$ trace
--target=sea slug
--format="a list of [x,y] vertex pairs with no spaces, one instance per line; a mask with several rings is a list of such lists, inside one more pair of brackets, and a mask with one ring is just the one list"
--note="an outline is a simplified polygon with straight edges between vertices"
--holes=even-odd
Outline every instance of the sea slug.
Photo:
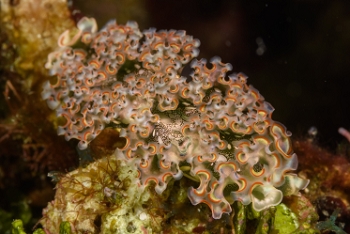
[[[102,30],[98,31],[96,21],[85,17],[79,21],[76,32],[65,31],[58,40],[59,48],[50,54],[46,66],[55,81],[45,83],[42,95],[50,108],[55,109],[58,116],[64,117],[66,123],[58,128],[58,133],[68,139],[75,138],[79,140],[79,148],[84,149],[106,126],[116,126],[120,129],[120,136],[125,138],[127,144],[122,148],[117,148],[115,154],[117,158],[135,166],[138,170],[140,190],[154,181],[156,193],[161,193],[165,190],[170,179],[180,179],[184,173],[184,168],[190,168],[186,173],[200,181],[198,188],[188,188],[188,196],[193,205],[204,203],[211,207],[213,219],[221,218],[222,214],[232,212],[231,204],[235,201],[240,201],[244,205],[252,204],[253,208],[258,211],[280,204],[284,195],[296,194],[307,186],[308,181],[288,172],[297,169],[297,156],[292,152],[290,134],[283,125],[271,119],[273,108],[253,87],[247,84],[247,78],[243,73],[226,75],[232,68],[231,64],[224,63],[217,57],[210,60],[210,64],[204,59],[197,60],[200,42],[182,31],[149,29],[141,32],[136,22],[129,22],[125,25],[119,25],[114,21],[109,22]],[[186,77],[181,73],[187,63],[193,71]]]

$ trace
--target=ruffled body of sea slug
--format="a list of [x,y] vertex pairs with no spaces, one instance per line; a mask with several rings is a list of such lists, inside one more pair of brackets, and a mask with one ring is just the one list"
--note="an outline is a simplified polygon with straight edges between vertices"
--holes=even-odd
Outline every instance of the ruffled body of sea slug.
[[[252,203],[254,209],[258,211],[279,204],[284,195],[296,194],[308,185],[308,181],[288,172],[297,168],[297,156],[291,152],[290,134],[283,125],[270,119],[273,109],[254,88],[246,84],[247,77],[242,74],[225,75],[231,69],[231,65],[223,63],[218,57],[212,58],[210,69],[205,59],[193,60],[198,54],[199,41],[183,31],[158,31],[151,29],[140,32],[135,22],[129,22],[125,25],[119,25],[114,22],[109,23],[99,32],[94,19],[84,18],[78,24],[78,31],[73,35],[68,30],[59,37],[59,49],[50,54],[46,66],[58,80],[53,84],[46,82],[42,95],[47,101],[49,107],[56,110],[57,115],[65,118],[66,124],[58,128],[58,133],[65,136],[67,140],[75,138],[80,140],[79,147],[83,149],[108,125],[114,125],[121,129],[120,136],[126,139],[125,147],[116,149],[116,157],[135,165],[139,172],[139,182],[141,190],[154,180],[156,192],[161,193],[165,190],[170,179],[180,179],[183,175],[182,167],[186,166],[190,168],[190,174],[200,180],[199,188],[189,188],[188,196],[192,204],[205,203],[210,207],[214,218],[220,218],[222,214],[231,212],[231,204],[235,201],[239,201],[246,205]],[[188,77],[180,76],[183,69],[189,62],[193,72]]]

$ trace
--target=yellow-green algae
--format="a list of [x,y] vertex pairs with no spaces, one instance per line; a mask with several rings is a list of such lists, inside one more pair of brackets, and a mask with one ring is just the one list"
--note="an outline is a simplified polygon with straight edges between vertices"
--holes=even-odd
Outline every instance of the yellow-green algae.
[[61,223],[59,229],[59,234],[70,234],[72,233],[71,229],[71,226],[69,222],[65,221]]
[[12,224],[12,234],[26,234],[23,227],[23,222],[20,220],[14,220]]
[[274,226],[275,230],[278,230],[280,234],[281,233],[292,233],[298,229],[299,225],[299,223],[297,217],[286,205],[282,204],[281,204],[276,207],[276,210]]

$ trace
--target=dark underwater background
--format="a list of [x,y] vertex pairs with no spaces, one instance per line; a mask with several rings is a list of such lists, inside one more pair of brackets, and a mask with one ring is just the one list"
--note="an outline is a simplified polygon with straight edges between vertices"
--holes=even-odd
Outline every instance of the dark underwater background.
[[[309,128],[313,126],[318,130],[317,138],[320,144],[333,149],[344,138],[338,134],[338,127],[350,128],[350,19],[350,2],[343,0],[326,1],[310,0],[300,1],[296,0],[276,1],[195,0],[159,1],[150,0],[140,1],[115,1],[107,0],[91,1],[75,0],[72,5],[81,11],[83,15],[95,17],[100,27],[111,19],[116,18],[118,23],[124,23],[125,19],[119,20],[117,15],[128,15],[129,20],[137,20],[141,29],[149,28],[186,30],[187,34],[192,35],[201,41],[199,58],[209,59],[215,56],[221,57],[223,62],[233,64],[233,72],[243,72],[249,77],[248,82],[260,91],[267,101],[271,103],[275,109],[273,119],[282,123],[296,136],[305,136]],[[125,10],[125,2],[129,4],[129,8]]]

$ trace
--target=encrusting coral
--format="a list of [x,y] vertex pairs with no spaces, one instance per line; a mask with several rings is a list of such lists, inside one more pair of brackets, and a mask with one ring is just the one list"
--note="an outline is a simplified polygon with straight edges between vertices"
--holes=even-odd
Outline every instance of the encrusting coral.
[[[151,227],[150,223],[149,214],[142,209],[142,204],[149,199],[150,194],[148,190],[143,193],[138,192],[137,184],[132,183],[131,179],[137,176],[136,171],[131,171],[132,167],[122,164],[114,158],[104,158],[86,167],[69,173],[62,177],[56,187],[57,190],[55,200],[49,203],[47,207],[43,210],[43,216],[41,222],[45,229],[51,233],[56,233],[62,222],[66,221],[70,223],[74,232],[83,233],[97,233],[99,229],[104,233],[127,233],[131,229],[128,224],[132,222],[132,227],[141,230],[141,227]],[[140,220],[140,216],[148,217]],[[103,223],[97,227],[96,223]]]
[[[213,58],[209,66],[205,59],[197,60],[199,41],[183,31],[158,31],[151,29],[141,32],[135,22],[129,22],[125,25],[119,25],[114,21],[109,22],[102,30],[98,31],[95,19],[83,17],[78,24],[78,29],[74,32],[66,31],[59,38],[59,48],[50,54],[46,66],[56,78],[55,82],[45,84],[42,96],[47,102],[50,108],[55,109],[58,116],[64,117],[66,123],[58,128],[58,133],[65,136],[67,140],[75,138],[79,140],[79,149],[86,149],[88,145],[105,127],[112,126],[120,128],[120,137],[125,138],[125,146],[116,149],[115,156],[120,160],[137,167],[139,188],[144,189],[153,180],[157,194],[163,192],[171,178],[178,180],[184,175],[200,180],[199,188],[189,188],[188,196],[193,205],[204,203],[211,208],[213,218],[218,219],[224,214],[232,211],[230,204],[239,200],[244,205],[251,204],[256,211],[260,211],[280,203],[284,195],[296,194],[307,186],[308,181],[288,172],[297,169],[297,156],[292,153],[290,134],[283,125],[270,119],[274,108],[251,86],[247,85],[247,77],[242,74],[225,75],[231,69],[231,65],[223,63],[218,57]],[[193,72],[187,77],[182,75],[183,68],[189,62]]]

